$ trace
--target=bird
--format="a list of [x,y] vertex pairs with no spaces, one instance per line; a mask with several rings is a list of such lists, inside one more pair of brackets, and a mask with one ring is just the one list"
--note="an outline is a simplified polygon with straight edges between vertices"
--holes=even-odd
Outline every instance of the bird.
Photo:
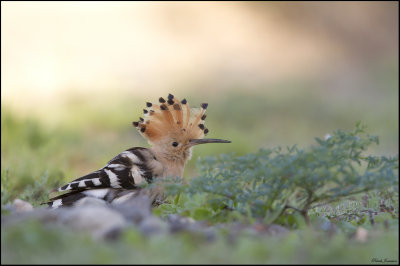
[[[182,178],[185,165],[192,156],[192,150],[195,145],[210,143],[232,143],[228,140],[209,138],[204,138],[209,131],[204,125],[208,103],[203,103],[197,108],[190,107],[186,99],[179,100],[170,93],[166,99],[159,97],[157,105],[146,101],[146,106],[143,110],[143,117],[131,123],[147,141],[151,147],[135,147],[125,150],[114,157],[102,168],[80,177],[49,192],[63,192],[64,194],[50,198],[48,202],[43,202],[51,209],[74,206],[86,198],[95,198],[111,204],[116,204],[124,202],[142,193],[143,184],[151,184],[155,179],[171,177]],[[150,196],[153,204],[159,204],[163,196],[162,190],[155,189]]]

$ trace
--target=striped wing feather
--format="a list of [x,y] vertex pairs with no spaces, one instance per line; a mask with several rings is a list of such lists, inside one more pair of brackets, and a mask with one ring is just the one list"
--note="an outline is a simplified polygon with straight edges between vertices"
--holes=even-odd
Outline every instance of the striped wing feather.
[[75,180],[64,185],[56,190],[57,192],[69,192],[50,199],[49,206],[55,206],[51,204],[57,201],[57,205],[70,205],[76,201],[88,196],[93,196],[98,198],[102,198],[110,191],[105,191],[108,189],[132,190],[137,189],[139,184],[143,182],[151,183],[153,177],[153,173],[149,167],[149,157],[152,160],[156,160],[150,150],[144,148],[136,147],[127,150],[119,154],[107,163],[106,166],[101,169],[76,179]]

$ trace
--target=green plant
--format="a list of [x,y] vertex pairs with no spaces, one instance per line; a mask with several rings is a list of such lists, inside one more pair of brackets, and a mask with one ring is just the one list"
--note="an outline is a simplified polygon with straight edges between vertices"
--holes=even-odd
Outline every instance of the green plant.
[[279,147],[274,149],[261,149],[256,153],[238,156],[224,154],[217,157],[208,157],[198,161],[199,176],[192,179],[187,184],[175,179],[169,179],[155,183],[163,183],[168,195],[176,195],[172,202],[163,206],[157,211],[160,215],[175,212],[198,218],[206,218],[210,221],[225,221],[232,218],[247,219],[263,219],[267,224],[279,221],[285,214],[301,215],[307,224],[310,224],[309,211],[320,205],[340,200],[350,196],[373,190],[384,191],[392,188],[393,193],[398,193],[398,156],[392,157],[365,155],[364,153],[371,144],[379,144],[378,136],[365,134],[365,127],[358,122],[354,131],[348,132],[338,130],[324,140],[316,138],[317,144],[307,149],[300,149],[295,146],[289,147],[285,150]]

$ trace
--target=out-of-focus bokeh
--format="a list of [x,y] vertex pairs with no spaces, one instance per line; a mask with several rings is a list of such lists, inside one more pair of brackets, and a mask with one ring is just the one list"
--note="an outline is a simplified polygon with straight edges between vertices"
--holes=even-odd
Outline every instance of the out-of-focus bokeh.
[[[47,164],[64,172],[69,180],[101,167],[116,154],[130,147],[147,145],[131,125],[140,116],[146,101],[154,101],[171,93],[180,98],[186,98],[191,105],[209,102],[206,125],[210,130],[209,137],[232,139],[232,144],[213,144],[196,147],[193,157],[232,152],[239,154],[256,151],[259,147],[289,146],[296,144],[302,147],[314,143],[314,137],[322,137],[336,129],[351,130],[359,120],[368,126],[368,132],[377,134],[381,141],[375,153],[391,155],[398,154],[398,2],[127,2],[21,2],[1,2],[1,45],[2,168],[16,165],[27,144],[33,149],[32,156],[45,156]],[[188,166],[187,175],[193,174],[195,162],[194,158]],[[22,167],[31,167],[25,162]]]

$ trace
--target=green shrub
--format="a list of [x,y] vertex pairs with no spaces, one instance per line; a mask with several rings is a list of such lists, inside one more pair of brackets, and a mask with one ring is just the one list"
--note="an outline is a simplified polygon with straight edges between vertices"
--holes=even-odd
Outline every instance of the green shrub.
[[198,161],[199,176],[191,179],[187,184],[176,179],[168,179],[164,181],[158,181],[155,185],[162,183],[168,195],[176,195],[172,202],[160,206],[156,213],[163,215],[175,212],[196,218],[205,219],[212,221],[226,221],[233,218],[246,219],[262,219],[267,223],[276,222],[289,212],[295,214],[290,220],[298,216],[304,217],[306,223],[310,223],[309,211],[322,204],[339,200],[352,195],[374,190],[390,193],[398,193],[398,156],[392,157],[365,155],[364,153],[371,144],[379,144],[378,137],[364,132],[365,127],[357,123],[355,130],[351,132],[346,132],[338,130],[324,140],[316,138],[317,145],[312,146],[307,149],[300,149],[295,146],[289,147],[285,150],[279,147],[274,149],[261,149],[256,153],[239,156],[223,154],[217,157],[208,157]]

